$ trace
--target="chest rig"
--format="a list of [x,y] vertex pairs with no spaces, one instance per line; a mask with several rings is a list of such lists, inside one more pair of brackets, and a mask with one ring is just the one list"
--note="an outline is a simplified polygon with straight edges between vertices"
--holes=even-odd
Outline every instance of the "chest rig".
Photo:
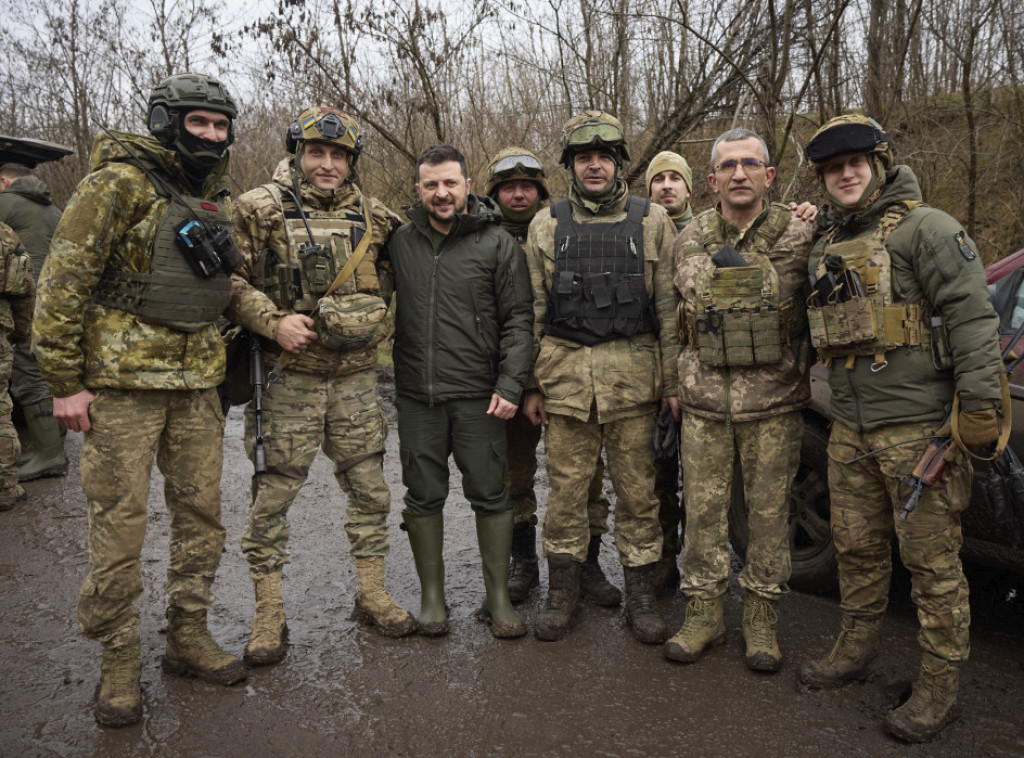
[[551,206],[551,214],[557,221],[554,237],[555,269],[548,301],[546,333],[587,345],[593,345],[619,338],[657,331],[657,322],[644,279],[643,219],[649,212],[650,202],[634,197],[628,197],[626,218],[618,222],[578,224],[573,217],[570,201],[563,200]]
[[818,280],[830,275],[839,284],[823,303],[820,295],[813,295],[807,305],[812,343],[826,364],[838,357],[845,357],[847,369],[852,368],[856,355],[874,356],[873,369],[878,370],[886,365],[885,352],[900,347],[930,349],[932,345],[931,326],[925,322],[929,309],[928,303],[894,303],[891,257],[886,247],[887,238],[908,213],[920,203],[905,200],[886,209],[874,231],[851,240],[835,243],[828,241],[817,264],[816,276]]
[[230,230],[231,219],[227,209],[219,203],[197,197],[177,194],[173,198],[160,181],[152,181],[157,193],[168,200],[164,213],[158,224],[152,245],[149,271],[135,272],[106,268],[93,292],[92,302],[134,314],[142,321],[185,332],[195,332],[216,322],[228,304],[232,292],[229,275],[219,270],[210,277],[197,276],[179,248],[177,230],[185,222],[198,219],[207,229],[218,225]]
[[781,300],[780,276],[767,254],[789,225],[792,214],[785,206],[771,204],[767,217],[754,232],[753,240],[742,252],[751,265],[719,267],[711,257],[727,242],[715,212],[702,214],[698,220],[701,236],[702,252],[710,255],[698,273],[695,286],[697,297],[696,302],[682,301],[691,344],[697,344],[699,360],[712,366],[746,366],[778,363],[782,358],[782,346],[791,342],[792,334],[802,327],[802,309],[793,297]]

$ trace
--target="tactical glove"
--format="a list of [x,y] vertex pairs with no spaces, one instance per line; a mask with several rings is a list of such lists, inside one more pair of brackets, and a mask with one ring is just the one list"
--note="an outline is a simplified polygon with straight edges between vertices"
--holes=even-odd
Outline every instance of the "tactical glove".
[[960,411],[958,418],[958,426],[961,443],[972,452],[977,453],[988,450],[995,446],[999,438],[1000,428],[1000,422],[996,409],[988,409],[968,412]]

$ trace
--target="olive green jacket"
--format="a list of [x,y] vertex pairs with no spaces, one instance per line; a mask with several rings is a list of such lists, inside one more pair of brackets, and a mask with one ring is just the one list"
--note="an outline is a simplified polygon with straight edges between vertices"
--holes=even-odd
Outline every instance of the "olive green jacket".
[[[110,387],[124,389],[204,389],[217,386],[224,378],[226,351],[215,324],[190,333],[144,322],[131,313],[92,302],[92,294],[105,269],[114,268],[141,273],[149,271],[155,234],[169,202],[120,146],[101,131],[93,144],[90,173],[79,183],[58,226],[40,278],[33,322],[33,349],[45,379],[55,397],[67,397],[87,388]],[[153,138],[118,132],[118,137],[143,159],[156,165],[162,176],[182,194],[192,193],[177,152],[166,149]],[[202,197],[221,205],[229,203],[224,178],[229,160],[226,155],[207,179]]]
[[32,273],[34,278],[38,279],[44,261],[49,250],[50,242],[61,216],[61,212],[52,202],[49,189],[43,181],[32,175],[16,179],[6,190],[0,193],[0,222],[5,223],[13,229],[30,256],[32,261]]
[[[916,207],[904,216],[885,244],[892,261],[893,302],[898,303],[927,303],[942,318],[948,337],[953,369],[936,370],[931,350],[918,347],[894,348],[885,353],[886,367],[872,371],[873,356],[858,356],[852,369],[847,369],[844,360],[838,357],[830,364],[831,408],[833,417],[858,432],[874,430],[887,424],[942,421],[955,390],[965,411],[995,407],[1001,398],[999,375],[1001,370],[998,337],[998,317],[990,303],[983,266],[972,242],[958,222],[944,212],[928,207]],[[887,207],[900,200],[922,201],[916,177],[908,166],[897,166],[889,172],[881,197],[862,212],[842,216],[829,208],[823,217],[834,222],[835,243],[874,233]],[[809,264],[813,273],[822,254],[827,254],[826,238],[821,239],[812,253]]]

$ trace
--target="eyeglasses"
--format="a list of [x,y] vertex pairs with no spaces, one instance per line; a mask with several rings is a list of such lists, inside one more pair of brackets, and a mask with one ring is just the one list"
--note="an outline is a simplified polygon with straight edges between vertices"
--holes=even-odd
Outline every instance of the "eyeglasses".
[[761,160],[749,157],[738,160],[734,159],[728,159],[723,161],[713,168],[716,173],[730,174],[735,173],[738,166],[742,166],[745,172],[756,172],[769,165]]
[[529,155],[517,154],[504,157],[495,163],[491,171],[492,176],[518,171],[530,175],[538,175],[543,173],[543,167],[536,157]]

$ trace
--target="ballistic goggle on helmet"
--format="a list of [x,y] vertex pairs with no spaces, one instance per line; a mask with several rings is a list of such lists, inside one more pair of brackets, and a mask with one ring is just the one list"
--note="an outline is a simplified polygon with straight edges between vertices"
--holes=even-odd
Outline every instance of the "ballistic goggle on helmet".
[[518,179],[532,181],[538,186],[540,200],[546,200],[550,195],[543,166],[538,158],[531,151],[518,147],[510,147],[499,152],[488,166],[485,188],[485,194],[494,197],[498,187],[504,182]]
[[889,138],[875,120],[859,114],[848,114],[831,119],[816,132],[805,148],[805,155],[811,168],[818,169],[831,160],[840,156],[866,153],[876,154],[885,170],[890,169],[895,161]]
[[620,163],[631,160],[626,144],[622,124],[618,119],[602,111],[588,110],[570,119],[563,127],[561,139],[562,151],[559,160],[567,169],[571,169],[574,154],[589,149],[606,149],[612,153]]
[[148,129],[165,146],[172,146],[180,135],[181,117],[189,111],[199,109],[215,111],[227,115],[232,122],[227,141],[230,145],[234,140],[233,122],[237,115],[237,107],[225,86],[218,80],[202,74],[186,73],[167,77],[157,84],[151,92],[148,105]]
[[309,141],[318,141],[338,145],[351,154],[353,166],[362,149],[362,138],[355,120],[341,111],[330,107],[314,106],[303,111],[289,127],[286,133],[286,148],[289,153],[295,154],[300,142]]

